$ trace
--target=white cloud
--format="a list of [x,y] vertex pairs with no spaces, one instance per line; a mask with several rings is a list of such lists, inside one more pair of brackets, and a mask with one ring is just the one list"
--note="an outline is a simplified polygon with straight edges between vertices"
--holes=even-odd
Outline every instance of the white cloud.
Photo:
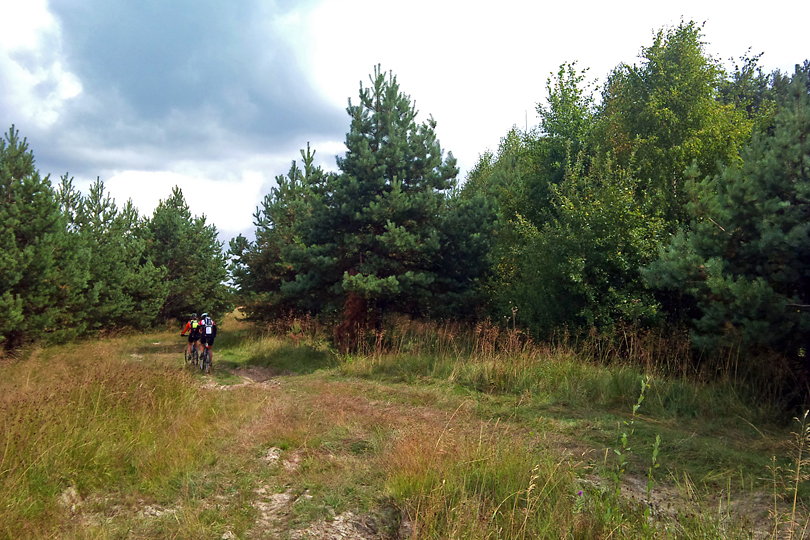
[[437,132],[444,148],[455,154],[463,171],[473,166],[479,153],[497,146],[500,138],[514,125],[535,124],[535,104],[543,98],[546,76],[562,62],[577,59],[576,42],[592,29],[588,18],[570,21],[570,7],[553,7],[547,3],[506,0],[497,3],[417,0],[406,3],[368,0],[328,1],[319,5],[311,14],[308,55],[315,81],[325,96],[336,105],[345,105],[346,99],[357,95],[359,80],[366,84],[372,67],[378,63],[396,74],[403,90],[411,96],[423,117],[430,114],[438,121]]
[[325,97],[338,106],[345,106],[347,98],[356,96],[360,79],[366,84],[370,71],[379,62],[385,70],[394,70],[404,91],[413,98],[422,114],[432,114],[438,123],[437,132],[444,148],[455,153],[463,172],[473,166],[480,152],[496,149],[500,138],[513,126],[536,125],[535,104],[544,99],[546,78],[563,62],[576,60],[581,68],[590,68],[589,76],[602,80],[618,63],[635,63],[642,46],[650,45],[654,31],[690,19],[705,23],[708,51],[723,60],[743,54],[751,46],[755,52],[766,51],[763,61],[767,69],[789,69],[807,53],[806,32],[801,28],[810,12],[810,3],[801,8],[794,2],[776,0],[775,4],[793,7],[782,10],[772,3],[767,10],[730,9],[726,3],[689,0],[674,3],[627,0],[615,2],[580,0],[553,3],[519,0],[478,2],[466,0],[413,0],[405,2],[370,0],[323,0],[309,15],[309,32],[303,45],[314,81]]
[[11,121],[29,124],[39,128],[49,128],[58,120],[64,103],[82,93],[82,83],[67,67],[62,53],[61,30],[56,20],[49,11],[46,0],[29,0],[25,2],[0,2],[0,81],[3,81],[5,108],[15,111],[18,116]]
[[39,47],[42,33],[50,33],[59,29],[54,18],[48,10],[47,0],[30,0],[25,2],[5,2],[0,5],[0,46],[4,49],[18,48],[31,49]]
[[[215,224],[223,240],[240,233],[253,236],[253,214],[263,198],[275,184],[275,176],[286,174],[293,160],[301,161],[298,149],[279,150],[274,153],[253,154],[237,152],[233,155],[202,160],[174,160],[164,163],[163,170],[149,170],[133,168],[99,171],[107,191],[121,207],[129,198],[144,216],[149,216],[161,200],[168,198],[174,186],[180,187],[193,215],[206,215],[207,222]],[[326,170],[336,170],[335,156],[345,151],[343,142],[324,140],[311,140],[311,148],[316,151],[315,161]],[[93,150],[95,159],[110,163],[138,163],[139,151],[134,148],[113,150],[99,147]],[[86,192],[91,182],[89,178],[78,178],[74,180],[78,189]]]
[[243,170],[239,172],[239,177],[225,182],[219,179],[176,172],[126,170],[115,174],[105,181],[105,187],[120,207],[129,198],[143,215],[150,216],[160,201],[169,197],[174,186],[180,187],[192,213],[196,215],[205,215],[208,223],[214,223],[220,232],[235,234],[252,228],[252,215],[258,202],[262,197],[262,187],[267,182],[264,172],[256,170]]

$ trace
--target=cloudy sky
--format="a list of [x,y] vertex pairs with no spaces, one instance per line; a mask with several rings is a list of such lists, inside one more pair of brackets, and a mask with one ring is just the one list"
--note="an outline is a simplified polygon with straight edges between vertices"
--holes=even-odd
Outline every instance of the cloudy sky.
[[791,71],[794,64],[810,57],[810,39],[806,31],[810,2],[773,0],[754,9],[712,0],[671,2],[570,0],[566,2],[437,0],[0,0],[0,130],[15,124],[34,151],[40,171],[57,178],[68,171],[81,189],[99,176],[120,204],[130,197],[147,214],[179,184],[194,214],[203,214],[219,228],[223,241],[240,232],[252,234],[252,212],[273,183],[309,141],[323,166],[333,170],[350,122],[344,108],[377,63],[394,73],[423,116],[434,116],[442,146],[458,158],[462,177],[484,150],[493,150],[510,127],[536,124],[535,105],[544,98],[546,77],[563,62],[577,60],[598,82],[620,62],[635,64],[641,47],[650,44],[654,30],[688,19],[703,22],[708,52],[723,60],[744,54],[749,48],[762,53],[765,68]]

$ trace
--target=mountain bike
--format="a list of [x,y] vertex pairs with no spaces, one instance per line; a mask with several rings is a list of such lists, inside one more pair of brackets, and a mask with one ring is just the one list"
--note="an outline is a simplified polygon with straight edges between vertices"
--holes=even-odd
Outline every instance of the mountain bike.
[[189,352],[187,344],[184,350],[184,357],[186,365],[190,364],[197,367],[199,363],[199,351],[197,350],[196,343],[192,343],[191,351]]
[[199,366],[202,371],[207,374],[210,374],[211,370],[211,363],[212,365],[210,354],[210,345],[205,344],[200,358]]

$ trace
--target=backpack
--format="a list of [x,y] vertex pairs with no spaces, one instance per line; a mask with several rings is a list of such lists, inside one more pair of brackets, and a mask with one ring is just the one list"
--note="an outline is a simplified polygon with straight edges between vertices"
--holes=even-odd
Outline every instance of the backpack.
[[204,332],[207,336],[212,334],[213,321],[210,317],[205,317],[201,322],[205,329]]

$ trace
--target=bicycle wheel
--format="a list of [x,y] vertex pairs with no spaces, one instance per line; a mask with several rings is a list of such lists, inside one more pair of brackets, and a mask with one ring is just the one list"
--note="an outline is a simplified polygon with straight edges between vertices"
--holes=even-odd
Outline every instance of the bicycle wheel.
[[201,367],[202,371],[207,374],[210,373],[211,367],[210,352],[206,346],[203,352],[203,361]]

